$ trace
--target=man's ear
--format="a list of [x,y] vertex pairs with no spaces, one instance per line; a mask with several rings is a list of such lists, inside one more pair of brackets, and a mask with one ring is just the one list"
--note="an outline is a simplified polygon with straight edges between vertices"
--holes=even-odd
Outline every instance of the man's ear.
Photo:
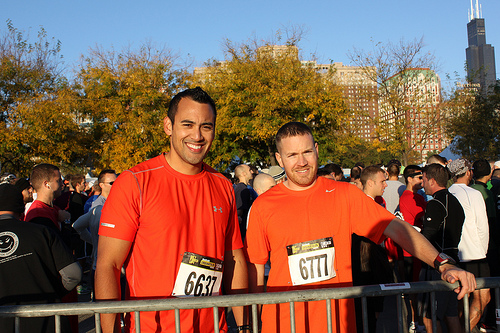
[[169,117],[167,116],[166,116],[163,121],[164,125],[164,132],[168,135],[170,136],[172,133],[172,127],[173,125]]
[[275,156],[277,161],[279,165],[283,168],[284,168],[282,161],[281,156],[278,151],[277,153],[276,151]]

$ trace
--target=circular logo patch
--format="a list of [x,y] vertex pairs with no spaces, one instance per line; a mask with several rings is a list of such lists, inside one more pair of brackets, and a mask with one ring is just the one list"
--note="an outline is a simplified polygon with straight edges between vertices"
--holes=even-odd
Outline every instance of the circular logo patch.
[[17,249],[19,244],[19,240],[16,234],[8,231],[6,232],[1,232],[0,235],[0,257],[5,257],[9,256],[14,253]]

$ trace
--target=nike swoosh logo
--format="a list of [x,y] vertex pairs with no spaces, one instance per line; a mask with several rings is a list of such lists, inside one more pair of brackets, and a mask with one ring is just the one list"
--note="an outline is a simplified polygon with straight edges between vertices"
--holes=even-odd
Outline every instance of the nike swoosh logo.
[[326,190],[327,193],[330,193],[334,191],[336,189],[332,189],[330,190]]

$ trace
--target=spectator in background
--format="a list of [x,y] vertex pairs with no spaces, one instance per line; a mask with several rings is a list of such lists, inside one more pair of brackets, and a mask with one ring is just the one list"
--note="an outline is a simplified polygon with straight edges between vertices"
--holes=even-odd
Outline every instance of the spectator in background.
[[[436,163],[432,163],[424,168],[423,173],[423,181],[422,185],[426,193],[434,198],[428,201],[425,212],[422,233],[437,250],[441,252],[440,256],[436,259],[435,263],[456,263],[459,261],[458,252],[458,245],[460,241],[465,217],[464,211],[457,198],[450,193],[446,187],[449,178],[449,174],[446,167]],[[458,303],[455,294],[449,290],[445,292],[436,292],[437,318],[441,323],[445,320],[449,332],[461,332],[461,327],[458,315]],[[428,333],[432,333],[431,306],[430,295],[424,293],[422,303],[422,315],[425,326]],[[439,272],[424,263],[420,275],[420,280],[425,281],[436,281],[440,279]]]
[[273,177],[267,174],[263,173],[257,175],[254,179],[254,189],[258,195],[260,195],[264,193],[276,185],[276,182]]
[[[0,305],[50,304],[60,302],[62,297],[79,283],[82,273],[80,267],[58,235],[50,229],[43,226],[19,221],[20,215],[24,213],[24,204],[22,194],[15,186],[3,183],[0,187],[0,239],[2,246],[0,268],[0,273],[2,284],[0,288]],[[54,332],[56,327],[54,317],[19,318],[19,332],[25,332],[50,333]],[[0,325],[2,332],[14,332],[14,317],[0,317]],[[62,333],[72,332],[67,317],[61,316],[60,327]]]
[[51,164],[44,163],[35,166],[32,171],[30,179],[32,185],[37,194],[37,198],[33,203],[27,213],[25,219],[26,221],[41,224],[53,229],[58,233],[61,234],[66,243],[69,245],[69,238],[66,234],[62,235],[62,223],[66,220],[70,219],[69,213],[61,210],[53,205],[54,199],[60,196],[62,188],[62,181],[60,172],[58,167]]
[[387,186],[384,170],[377,166],[370,166],[362,170],[360,177],[360,179],[363,189],[362,189],[364,193],[373,199],[383,207],[386,208],[386,203],[382,196]]
[[397,163],[389,164],[387,168],[388,178],[386,182],[387,186],[382,196],[386,203],[387,208],[391,213],[395,213],[397,209],[398,211],[400,197],[404,191],[405,187],[398,179],[400,172],[400,167]]
[[363,186],[360,179],[362,168],[358,166],[354,166],[351,170],[350,175],[350,183],[355,185],[358,189],[363,190]]
[[337,164],[333,163],[328,163],[330,164],[326,164],[322,169],[323,169],[329,172],[329,173],[332,177],[331,179],[338,181],[341,181],[343,178],[343,171],[341,167]]
[[286,180],[286,174],[284,169],[279,166],[271,166],[268,171],[268,174],[272,176],[276,182],[278,184],[279,184]]
[[234,171],[236,182],[234,186],[234,191],[236,202],[237,211],[240,228],[242,239],[244,239],[246,230],[248,212],[251,206],[253,201],[252,194],[253,189],[249,188],[249,183],[253,176],[250,166],[245,164],[241,164],[236,167]]
[[[458,254],[460,261],[460,266],[468,271],[472,272],[477,277],[489,277],[490,273],[487,258],[487,253],[489,241],[489,229],[485,203],[483,198],[480,192],[468,186],[472,179],[472,166],[468,160],[461,158],[448,163],[447,167],[453,176],[455,183],[449,187],[449,192],[453,194],[459,201],[465,213],[465,219],[462,231],[462,236],[458,248]],[[489,289],[482,289],[473,291],[470,306],[470,328],[474,329],[479,322],[484,310],[490,299],[490,294]]]
[[14,185],[22,192],[24,204],[25,204],[25,210],[22,215],[20,219],[23,221],[26,213],[29,207],[29,204],[34,201],[33,196],[33,188],[29,181],[25,178],[19,178],[21,179],[17,179]]
[[90,209],[93,203],[101,194],[101,189],[97,180],[92,186],[92,194],[86,201],[84,205],[84,213],[87,213]]

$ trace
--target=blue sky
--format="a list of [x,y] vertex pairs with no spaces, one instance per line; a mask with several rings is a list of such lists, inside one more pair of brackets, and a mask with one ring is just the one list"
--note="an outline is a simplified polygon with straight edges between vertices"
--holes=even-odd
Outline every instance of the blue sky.
[[[337,62],[350,63],[346,53],[354,47],[369,50],[373,41],[377,42],[398,41],[402,38],[410,40],[424,36],[426,51],[434,52],[441,65],[438,73],[446,86],[445,73],[457,73],[464,78],[465,49],[467,45],[467,15],[471,0],[422,0],[418,1],[398,0],[363,0],[327,1],[267,0],[241,1],[237,0],[189,1],[123,1],[91,0],[84,1],[64,0],[17,0],[3,2],[0,14],[0,33],[5,32],[7,19],[11,19],[14,26],[35,36],[40,26],[44,27],[48,35],[61,41],[65,64],[70,68],[77,63],[81,55],[87,54],[89,47],[100,45],[106,50],[112,46],[118,50],[126,46],[138,47],[142,42],[149,40],[160,46],[165,46],[185,60],[190,56],[194,66],[200,66],[209,58],[223,59],[222,41],[226,38],[236,42],[244,42],[253,36],[268,40],[277,29],[294,25],[303,26],[307,32],[304,39],[299,45],[303,59],[308,60],[313,52],[321,63]],[[500,69],[500,20],[495,19],[500,13],[500,0],[479,0],[486,22],[486,42],[496,47],[497,73]]]

